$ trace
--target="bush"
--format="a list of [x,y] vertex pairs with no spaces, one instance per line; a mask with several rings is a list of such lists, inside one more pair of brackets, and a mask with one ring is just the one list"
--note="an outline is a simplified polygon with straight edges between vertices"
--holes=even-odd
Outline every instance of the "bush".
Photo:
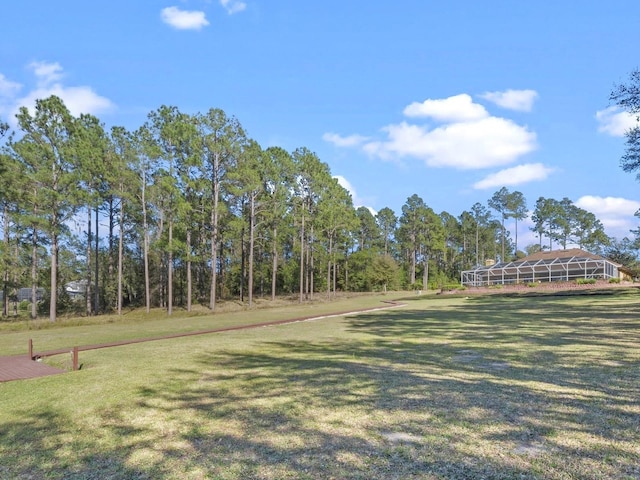
[[575,282],[579,285],[595,284],[596,283],[596,279],[594,278],[580,278]]
[[538,286],[538,283],[536,282],[529,282],[528,284],[527,282],[527,287],[533,288]]
[[608,282],[611,284],[617,284],[621,283],[621,279],[619,278],[610,278]]

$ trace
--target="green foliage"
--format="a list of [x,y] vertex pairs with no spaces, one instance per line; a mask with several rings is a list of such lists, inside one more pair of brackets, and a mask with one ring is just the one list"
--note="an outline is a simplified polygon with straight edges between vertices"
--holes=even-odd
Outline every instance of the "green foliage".
[[[375,214],[364,206],[354,207],[351,196],[317,155],[303,146],[290,153],[279,147],[264,149],[248,136],[238,121],[218,108],[192,115],[166,105],[149,113],[146,123],[133,133],[116,126],[107,133],[99,119],[90,115],[73,116],[57,96],[38,101],[35,112],[20,110],[17,135],[4,137],[0,160],[0,199],[5,237],[0,242],[0,271],[3,289],[36,286],[62,296],[48,299],[49,316],[90,306],[65,298],[62,286],[71,280],[89,279],[92,298],[97,290],[101,312],[122,311],[123,305],[170,308],[174,304],[190,309],[192,299],[215,310],[216,300],[253,300],[253,293],[263,296],[299,294],[299,302],[312,300],[314,293],[326,291],[331,299],[340,291],[364,291],[394,289],[439,289],[457,283],[461,270],[484,263],[486,259],[510,258],[515,246],[504,226],[505,218],[524,219],[527,211],[523,194],[502,188],[488,202],[502,217],[493,220],[487,207],[478,202],[458,217],[445,211],[437,214],[417,193],[408,197],[399,217],[388,207]],[[607,241],[595,216],[574,207],[569,200],[542,199],[547,211],[540,210],[534,222],[541,237],[548,235],[550,243],[576,241],[597,251]],[[95,236],[95,210],[99,209],[99,236]]]
[[621,279],[616,277],[613,277],[608,280],[608,283],[613,284],[619,284],[621,283]]
[[578,278],[575,282],[579,285],[583,285],[596,284],[597,282],[598,281],[594,278]]
[[[610,96],[610,100],[627,112],[633,115],[638,119],[640,118],[640,69],[635,69],[629,76],[628,82],[616,86]],[[626,139],[626,151],[621,160],[621,165],[624,171],[629,173],[638,172],[636,177],[640,182],[640,121],[636,125],[631,128],[625,133]]]
[[385,291],[397,289],[399,284],[399,269],[397,264],[393,258],[389,255],[375,257],[370,267],[369,274],[373,286]]

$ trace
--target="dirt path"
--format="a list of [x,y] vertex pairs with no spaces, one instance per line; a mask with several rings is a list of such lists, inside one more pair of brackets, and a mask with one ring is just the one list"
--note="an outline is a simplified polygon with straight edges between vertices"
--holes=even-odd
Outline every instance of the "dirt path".
[[[384,301],[386,305],[353,311],[341,312],[317,316],[304,317],[252,324],[174,334],[165,336],[144,338],[99,344],[79,346],[77,348],[78,352],[106,348],[128,345],[153,341],[208,334],[273,326],[306,321],[310,321],[387,309],[398,307],[404,305],[394,301]],[[33,359],[26,355],[0,357],[0,382],[33,378],[61,373],[65,371],[47,365],[36,360],[46,357],[69,353],[74,347],[38,352],[33,351]]]

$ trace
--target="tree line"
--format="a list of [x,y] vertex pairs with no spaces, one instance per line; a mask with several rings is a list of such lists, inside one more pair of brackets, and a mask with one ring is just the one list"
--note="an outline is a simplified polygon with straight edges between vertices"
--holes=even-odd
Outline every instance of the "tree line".
[[[301,303],[320,294],[332,297],[339,291],[365,291],[404,288],[421,288],[459,282],[460,272],[491,259],[510,261],[525,255],[518,247],[517,224],[529,215],[523,193],[501,188],[485,204],[477,203],[457,216],[445,212],[437,213],[417,194],[410,196],[398,214],[388,207],[374,214],[365,207],[355,208],[350,195],[331,174],[329,167],[305,146],[289,152],[279,147],[262,148],[243,128],[239,121],[218,108],[191,115],[167,105],[149,113],[146,122],[133,132],[121,127],[106,128],[94,115],[73,116],[58,96],[37,100],[33,113],[21,107],[15,132],[1,124],[0,183],[1,230],[0,261],[4,316],[9,314],[11,300],[18,288],[31,287],[31,317],[45,313],[54,322],[59,312],[71,310],[89,315],[101,312],[122,312],[125,306],[162,307],[170,314],[175,306],[191,310],[194,302],[215,310],[220,299],[236,299],[252,307],[256,296],[274,299],[279,295],[295,296]],[[566,198],[561,200],[538,198],[531,218],[540,244],[527,246],[528,252],[575,243],[588,250],[601,251],[611,243],[598,219]],[[82,301],[72,300],[64,287],[74,280],[83,286]],[[509,217],[516,221],[514,239],[504,224]],[[48,294],[38,302],[39,288]]]

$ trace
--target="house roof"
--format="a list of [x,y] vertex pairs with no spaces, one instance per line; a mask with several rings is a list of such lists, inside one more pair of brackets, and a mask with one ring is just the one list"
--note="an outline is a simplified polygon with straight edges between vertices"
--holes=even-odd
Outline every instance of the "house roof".
[[572,258],[576,257],[581,258],[586,258],[600,260],[604,259],[603,257],[588,252],[578,248],[572,248],[572,249],[545,251],[538,252],[518,260],[517,263],[530,261],[549,260],[564,258]]
[[572,249],[546,251],[538,252],[521,259],[515,261],[505,262],[489,265],[476,267],[474,271],[496,271],[502,269],[510,269],[523,267],[530,268],[536,268],[536,266],[555,265],[557,266],[578,261],[590,261],[607,262],[613,265],[617,268],[625,268],[617,263],[598,255],[593,254],[578,248]]

